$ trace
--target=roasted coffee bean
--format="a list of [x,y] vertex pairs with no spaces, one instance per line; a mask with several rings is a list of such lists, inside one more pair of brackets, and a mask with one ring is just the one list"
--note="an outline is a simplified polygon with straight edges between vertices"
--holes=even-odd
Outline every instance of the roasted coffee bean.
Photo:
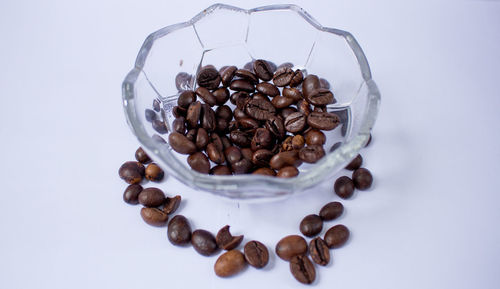
[[195,152],[196,150],[196,145],[185,136],[181,134],[176,132],[172,132],[169,136],[169,143],[172,148],[173,149],[177,152],[181,154],[191,154]]
[[339,224],[330,228],[325,234],[324,239],[327,244],[329,248],[338,248],[345,244],[347,241],[349,237],[350,233],[348,229],[348,228],[343,225]]
[[362,190],[366,190],[370,188],[373,182],[373,178],[371,173],[368,169],[364,168],[359,168],[354,171],[352,177],[353,182],[356,189]]
[[219,230],[216,236],[216,242],[218,247],[228,251],[236,248],[242,241],[244,236],[242,235],[237,236],[233,236],[230,232],[230,227],[231,226],[227,225],[225,226]]
[[310,129],[305,135],[305,141],[307,145],[322,145],[326,143],[326,137],[324,133],[320,131],[315,129]]
[[312,111],[310,105],[307,101],[308,100],[302,99],[297,102],[297,111],[302,113],[308,116],[311,112]]
[[255,73],[258,77],[259,78],[264,81],[268,81],[272,79],[273,75],[272,68],[268,62],[264,60],[259,59],[255,61],[254,60],[253,67]]
[[299,85],[303,82],[303,74],[301,70],[299,69],[295,71],[291,81],[290,80],[290,85],[291,87],[295,87]]
[[188,157],[187,161],[190,167],[194,170],[201,173],[208,174],[210,170],[210,163],[206,155],[201,152],[195,152]]
[[202,150],[208,145],[209,141],[209,137],[207,131],[203,128],[199,128],[197,131],[195,140],[195,144],[197,149]]
[[259,81],[257,77],[254,73],[249,70],[245,69],[239,69],[235,71],[235,76],[240,77],[238,78],[244,79],[249,81],[253,84],[257,84]]
[[325,152],[322,146],[318,145],[311,145],[300,149],[299,154],[299,158],[303,161],[307,163],[315,163],[321,159],[325,154]]
[[246,265],[245,259],[243,254],[238,250],[231,250],[219,256],[214,266],[214,270],[217,276],[222,277],[229,277],[234,275],[238,273],[244,269]]
[[265,167],[269,166],[269,162],[271,158],[272,158],[274,154],[269,150],[265,149],[259,149],[254,152],[252,156],[252,162],[256,165],[261,167]]
[[281,109],[289,106],[294,103],[294,101],[293,99],[282,96],[277,96],[273,98],[272,103],[277,109]]
[[342,215],[344,210],[344,209],[343,205],[339,202],[331,202],[329,203],[328,203],[322,207],[319,213],[319,216],[325,221],[330,221],[336,219]]
[[221,72],[221,76],[222,84],[225,86],[223,87],[228,87],[230,84],[234,76],[234,74],[237,69],[237,67],[235,66],[230,66],[226,68]]
[[335,114],[326,112],[312,112],[308,115],[307,120],[307,124],[314,128],[324,130],[332,130],[337,127],[340,121],[339,117]]
[[216,129],[215,129],[218,133],[225,134],[228,132],[229,124],[229,123],[227,120],[219,118],[216,118]]
[[287,86],[291,81],[294,75],[294,73],[292,69],[287,67],[280,67],[282,68],[278,68],[273,77],[273,82],[276,86],[281,87]]
[[285,132],[285,127],[283,121],[280,117],[272,116],[266,120],[266,122],[265,127],[279,140],[284,138],[286,131]]
[[304,238],[298,235],[290,235],[281,239],[277,244],[275,250],[277,255],[283,260],[288,261],[294,256],[306,254],[307,250],[307,244]]
[[252,161],[253,153],[253,151],[249,148],[242,148],[241,151],[242,157],[250,161]]
[[315,106],[313,110],[313,112],[327,112],[327,107],[325,106]]
[[227,88],[218,88],[220,89],[216,89],[212,94],[214,96],[217,105],[223,105],[228,101],[230,96],[229,92]]
[[185,72],[181,72],[177,74],[175,80],[176,87],[178,91],[188,90],[192,88],[191,87],[192,76]]
[[335,182],[334,186],[334,190],[337,195],[343,199],[348,199],[353,195],[354,191],[354,183],[349,177],[345,176],[340,176]]
[[256,85],[256,90],[261,93],[267,95],[271,97],[274,97],[280,94],[280,92],[278,88],[274,85],[270,83],[264,82],[263,82]]
[[143,147],[140,147],[136,150],[135,155],[136,160],[144,164],[146,164],[150,162],[151,160],[149,156],[147,154],[142,148]]
[[142,190],[140,194],[138,195],[138,199],[139,203],[146,207],[158,207],[162,205],[165,201],[165,195],[162,190],[156,188],[150,187],[152,188],[147,188]]
[[363,163],[363,159],[361,155],[359,154],[345,167],[348,171],[349,170],[353,171],[361,167],[362,163]]
[[272,169],[276,169],[277,170],[283,168],[281,167],[289,166],[293,166],[297,167],[302,163],[298,156],[298,152],[296,151],[284,151],[286,152],[281,152],[273,156],[270,161],[270,165]]
[[264,267],[268,264],[269,258],[269,253],[267,247],[262,243],[258,241],[253,240],[245,244],[244,249],[244,257],[248,264],[254,267],[259,269]]
[[159,133],[160,134],[164,134],[168,132],[168,129],[164,122],[160,120],[156,119],[152,121],[152,125],[153,129]]
[[297,109],[293,107],[288,107],[281,109],[281,110],[280,114],[283,119],[287,119],[285,118],[292,113],[297,112]]
[[236,79],[238,80],[233,80],[230,85],[230,89],[236,91],[244,91],[249,93],[254,92],[255,88],[253,83],[248,80],[244,79]]
[[312,239],[309,244],[309,256],[310,254],[312,260],[317,264],[322,266],[326,266],[330,261],[330,254],[328,246],[324,240],[320,237],[315,237],[317,238]]
[[236,99],[236,105],[238,109],[243,110],[245,109],[245,105],[251,100],[251,96],[248,93],[244,92],[240,92],[237,98]]
[[288,136],[282,143],[281,148],[282,151],[292,151],[293,149],[293,147],[292,142],[293,138],[292,136]]
[[200,254],[205,256],[209,256],[216,252],[217,248],[217,246],[215,238],[211,233],[205,230],[198,229],[198,230],[193,231],[191,237],[191,243],[196,251]]
[[305,144],[305,140],[303,136],[301,135],[295,135],[292,139],[292,145],[293,149],[298,150],[302,149],[303,148]]
[[167,197],[162,210],[167,214],[169,215],[174,213],[178,208],[180,206],[181,200],[181,196],[177,195],[171,198],[169,197]]
[[152,121],[156,120],[156,116],[157,118],[156,112],[150,109],[146,109],[145,112],[145,117],[148,122],[154,122]]
[[202,68],[201,68],[197,75],[197,82],[200,87],[204,87],[210,90],[212,90],[217,89],[221,81],[221,78],[217,70],[211,66],[206,66]]
[[321,88],[319,88],[310,92],[308,96],[307,97],[308,102],[316,106],[324,106],[330,104],[335,103],[335,100],[333,94],[330,90]]
[[252,99],[260,101],[269,101],[269,97],[266,95],[259,92],[256,92],[258,93],[254,93],[251,97],[253,98]]
[[226,159],[230,164],[234,163],[240,160],[242,157],[240,149],[234,146],[232,146],[225,149],[224,152]]
[[232,143],[237,145],[241,147],[249,147],[251,144],[251,140],[248,134],[248,133],[245,132],[240,130],[234,130],[230,132],[230,139]]
[[231,164],[234,174],[243,174],[247,173],[252,169],[253,165],[251,161],[245,158],[242,158],[242,159],[232,164]]
[[179,133],[184,134],[186,130],[185,119],[186,118],[182,117],[183,116],[177,118],[173,121],[172,126],[173,130]]
[[303,97],[299,89],[295,88],[289,88],[287,87],[283,89],[283,91],[282,95],[285,97],[292,99],[294,103],[302,99],[303,99]]
[[221,164],[225,162],[225,158],[223,153],[221,152],[223,151],[219,151],[213,143],[210,143],[207,145],[206,152],[210,160],[217,164]]
[[323,221],[320,216],[319,216],[315,214],[310,214],[303,218],[303,219],[300,223],[299,227],[302,234],[308,237],[312,237],[320,233],[323,227]]
[[304,129],[306,122],[306,117],[303,113],[299,112],[296,112],[291,114],[285,119],[284,124],[285,127],[288,132],[295,133],[302,131]]
[[[235,108],[235,110],[233,112],[235,120],[237,120],[243,118],[248,117],[248,115],[246,115],[244,111],[238,108]],[[229,130],[231,130],[231,124],[229,127]]]
[[319,79],[316,75],[310,74],[304,78],[302,85],[302,93],[306,98],[316,89],[320,88],[320,83]]
[[189,109],[188,107],[187,113],[186,120],[190,128],[197,128],[201,113],[202,105],[199,101],[190,104]]
[[330,89],[330,84],[326,79],[322,78],[319,79],[320,83],[320,88],[329,89]]
[[219,135],[215,133],[211,133],[210,136],[210,142],[212,142],[216,147],[219,151],[223,151],[224,149],[222,141]]
[[123,194],[123,200],[127,203],[133,205],[134,205],[139,203],[138,198],[138,196],[143,189],[144,188],[140,185],[138,184],[131,184],[133,185],[129,185],[125,190]]
[[276,172],[273,170],[269,168],[265,167],[261,167],[254,171],[252,174],[263,175],[272,176],[276,176]]
[[217,165],[211,169],[210,174],[217,175],[232,175],[231,171],[227,166],[223,165]]
[[242,117],[244,118],[240,118],[237,120],[238,124],[238,128],[242,130],[257,130],[255,129],[259,128],[259,122],[252,118],[248,117]]
[[258,120],[266,120],[272,117],[276,113],[276,109],[275,108],[272,104],[271,102],[264,101],[252,99],[246,103],[245,110],[246,114]]
[[157,164],[153,163],[150,163],[145,169],[145,175],[146,179],[147,179],[154,182],[158,182],[162,180],[164,176],[164,172]]
[[221,105],[223,106],[220,106],[216,109],[215,114],[217,118],[226,119],[224,120],[230,121],[233,117],[233,113],[230,107],[226,105]]
[[225,149],[231,146],[232,146],[232,145],[228,138],[226,138],[228,137],[224,135],[221,137],[220,138],[223,145],[223,149]]
[[296,177],[299,173],[298,169],[296,167],[292,166],[287,166],[282,168],[277,172],[276,176],[282,178],[289,178]]
[[141,182],[143,178],[145,173],[145,169],[143,165],[139,162],[132,161],[128,161],[121,165],[119,169],[119,176],[126,182],[130,184],[137,184]]
[[316,275],[315,269],[313,264],[307,256],[299,255],[301,256],[294,256],[290,261],[290,270],[295,279],[301,283],[306,284],[310,284],[314,282]]
[[154,99],[153,101],[153,105],[152,105],[154,110],[157,112],[161,111],[160,110],[160,101],[158,99]]
[[199,96],[204,102],[210,106],[214,106],[217,102],[215,97],[207,88],[203,87],[198,87],[195,92],[197,96]]
[[191,228],[188,219],[182,215],[175,215],[171,220],[168,225],[167,231],[167,235],[170,242],[175,245],[185,245],[190,243],[191,239]]
[[200,121],[201,119],[201,125],[207,132],[211,132],[215,130],[216,126],[216,120],[215,113],[209,105],[205,104],[202,107],[201,116]]
[[145,207],[141,209],[141,216],[146,223],[152,226],[161,227],[166,225],[168,220],[168,215],[162,211],[156,208]]
[[257,128],[251,142],[251,149],[254,151],[271,147],[274,143],[274,140],[270,131],[265,128]]
[[187,109],[182,108],[178,106],[174,106],[172,109],[172,113],[175,118],[182,116],[186,117],[187,115]]
[[194,92],[190,90],[186,90],[181,93],[178,98],[177,101],[178,106],[183,108],[187,109],[191,103],[195,102],[197,98],[195,93]]

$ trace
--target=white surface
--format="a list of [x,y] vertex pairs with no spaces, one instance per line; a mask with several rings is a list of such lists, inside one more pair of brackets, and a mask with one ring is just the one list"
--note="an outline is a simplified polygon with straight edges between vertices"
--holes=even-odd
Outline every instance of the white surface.
[[[217,257],[203,258],[191,248],[176,248],[166,239],[166,230],[148,226],[141,220],[138,207],[126,205],[121,198],[125,184],[117,177],[117,169],[124,160],[131,159],[138,144],[125,123],[121,103],[120,82],[132,66],[139,47],[148,33],[161,27],[186,20],[210,5],[210,1],[176,4],[171,1],[122,1],[111,3],[100,1],[1,1],[0,6],[0,50],[1,78],[0,132],[3,163],[0,169],[2,201],[0,205],[0,288],[195,288],[271,288],[305,288],[289,274],[288,264],[274,257],[266,270],[248,269],[237,277],[225,280],[215,277],[212,267]],[[375,177],[374,188],[344,202],[346,213],[340,221],[352,230],[352,238],[344,248],[333,251],[333,263],[326,268],[317,268],[318,281],[313,286],[322,288],[498,288],[500,257],[499,124],[500,1],[407,2],[403,1],[296,1],[322,24],[351,31],[358,39],[367,56],[382,94],[382,107],[374,132],[374,142],[362,155]],[[252,205],[232,203],[187,188],[172,178],[160,185],[170,194],[181,194],[185,201],[179,212],[189,217],[194,228],[204,228],[213,231],[229,223],[233,232],[245,234],[245,240],[259,239],[272,249],[281,236],[298,232],[298,223],[304,215],[317,212],[323,203],[339,199],[332,194],[332,181],[280,203]],[[245,1],[246,8],[264,5],[266,1]]]

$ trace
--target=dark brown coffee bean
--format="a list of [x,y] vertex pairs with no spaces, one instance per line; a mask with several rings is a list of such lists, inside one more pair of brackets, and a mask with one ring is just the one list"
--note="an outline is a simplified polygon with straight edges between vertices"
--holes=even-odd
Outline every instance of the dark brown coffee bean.
[[237,69],[237,67],[235,66],[230,66],[226,68],[221,72],[221,76],[222,84],[225,86],[223,87],[228,87],[230,84],[234,76],[234,74]]
[[309,244],[309,256],[310,254],[312,260],[317,264],[322,266],[326,266],[330,261],[330,254],[328,246],[324,240],[319,237],[315,237],[317,238],[312,239]]
[[244,91],[250,93],[254,92],[255,88],[253,83],[247,80],[243,79],[236,79],[238,80],[233,80],[230,85],[230,89],[236,91]]
[[281,109],[290,106],[294,101],[293,99],[282,96],[277,96],[273,98],[272,103],[277,109]]
[[297,111],[302,113],[306,115],[307,116],[312,112],[311,107],[307,100],[303,99],[297,102]]
[[175,80],[176,87],[178,91],[188,90],[191,89],[192,85],[192,76],[189,74],[185,72],[181,72],[177,74]]
[[153,188],[147,188],[142,190],[138,197],[138,199],[139,203],[146,207],[158,207],[162,205],[165,201],[165,195],[161,189],[155,188],[151,187]]
[[257,130],[255,129],[259,128],[259,122],[252,118],[248,117],[243,117],[245,118],[239,118],[237,122],[238,122],[238,128],[241,130]]
[[294,256],[306,254],[307,250],[307,244],[304,238],[298,235],[290,235],[281,239],[277,244],[275,250],[277,255],[283,260],[288,261]]
[[359,154],[345,167],[348,171],[349,170],[353,171],[361,167],[362,163],[363,163],[363,159],[361,155]]
[[282,95],[285,97],[292,99],[294,103],[302,99],[303,99],[303,97],[299,89],[295,88],[289,88],[287,87],[283,89],[283,91]]
[[236,105],[238,109],[243,110],[244,110],[247,103],[248,102],[251,100],[251,96],[247,93],[245,92],[241,92],[238,95],[237,99],[236,97]]
[[217,276],[222,277],[229,277],[235,275],[241,271],[245,268],[246,264],[244,256],[240,251],[236,250],[231,250],[218,257],[218,258],[214,266],[214,270]]
[[290,85],[291,87],[295,87],[299,85],[303,82],[303,74],[301,70],[299,69],[295,71],[291,81],[290,80]]
[[276,176],[276,172],[273,170],[269,168],[265,167],[260,167],[262,168],[259,168],[252,173],[253,174],[259,175]]
[[[235,121],[236,120],[247,117],[249,116],[242,110],[238,108],[234,108],[236,109],[233,111]],[[231,128],[230,129],[231,131]]]
[[145,175],[146,179],[151,180],[149,181],[157,182],[161,181],[164,177],[164,172],[157,164],[153,163],[150,163],[145,169]]
[[251,150],[256,151],[260,149],[263,149],[271,147],[274,143],[274,140],[270,131],[265,128],[258,128],[255,132],[253,139],[252,137],[251,146]]
[[150,109],[146,109],[145,112],[145,117],[148,122],[153,122],[157,117],[156,113],[154,113],[156,112]]
[[229,92],[227,88],[220,88],[216,90],[211,94],[214,96],[217,105],[223,105],[228,101],[230,96]]
[[260,101],[270,101],[268,96],[259,92],[258,92],[256,93],[255,93],[251,96],[253,100],[254,99]]
[[167,235],[170,242],[174,245],[184,245],[188,244],[191,240],[191,228],[189,222],[187,218],[181,215],[175,215],[171,220],[168,225],[167,231]]
[[187,109],[182,108],[178,106],[174,106],[172,109],[172,113],[175,118],[182,116],[186,117],[187,115]]
[[143,147],[140,147],[136,150],[135,155],[136,160],[144,164],[146,164],[150,162],[151,160],[149,156],[147,154],[142,148]]
[[141,185],[137,184],[131,184],[133,185],[129,185],[125,190],[123,194],[123,200],[127,203],[133,205],[135,205],[139,203],[138,198],[138,196],[143,189],[143,188]]
[[258,120],[266,120],[272,117],[276,113],[276,109],[275,108],[272,104],[271,102],[264,101],[252,99],[246,103],[245,110],[246,114]]
[[206,152],[210,160],[217,164],[221,164],[225,162],[225,158],[223,153],[221,152],[223,151],[219,151],[213,143],[210,143],[207,145]]
[[315,214],[311,214],[304,217],[299,226],[301,233],[308,237],[312,237],[320,233],[323,227],[323,221],[320,216],[319,216]]
[[187,111],[186,122],[187,120],[188,125],[190,128],[194,128],[198,127],[198,123],[200,118],[201,113],[202,105],[198,100],[190,105]]
[[210,66],[206,66],[202,68],[201,68],[197,75],[197,82],[200,87],[204,87],[210,90],[214,90],[214,89],[218,88],[219,85],[221,81],[221,77],[216,69]]
[[261,93],[267,95],[271,97],[274,97],[280,94],[280,92],[278,88],[274,85],[270,83],[264,82],[263,82],[256,85],[256,90]]
[[326,143],[326,137],[324,133],[320,131],[315,129],[310,129],[305,135],[305,140],[307,145],[322,145]]
[[299,158],[303,161],[307,163],[315,163],[321,159],[325,154],[325,152],[322,146],[318,145],[312,145],[302,148],[299,152]]
[[121,165],[119,169],[119,176],[126,182],[130,184],[137,184],[141,182],[145,173],[145,169],[143,165],[139,162],[132,161],[128,161]]
[[198,229],[198,230],[193,231],[191,237],[191,243],[196,251],[200,254],[204,256],[209,256],[216,252],[217,248],[217,246],[215,238],[211,233],[205,230]]
[[279,140],[284,138],[285,134],[286,133],[284,124],[282,119],[278,117],[274,116],[270,117],[266,121],[265,127]]
[[215,133],[211,133],[210,136],[210,142],[211,142],[216,146],[217,150],[222,151],[224,150],[223,144],[221,139],[219,135]]
[[203,87],[198,87],[195,92],[197,96],[199,96],[204,102],[210,106],[214,106],[217,102],[215,97],[207,88]]
[[299,150],[303,148],[305,144],[305,140],[303,136],[301,135],[295,135],[292,139],[292,148],[295,150]]
[[215,113],[209,105],[203,103],[202,107],[201,116],[200,121],[201,119],[201,125],[207,132],[211,132],[215,130],[216,126],[216,120]]
[[240,160],[242,157],[240,149],[234,146],[232,146],[230,147],[225,149],[224,151],[226,159],[230,164],[234,163]]
[[286,152],[281,152],[272,157],[270,161],[270,165],[272,169],[276,169],[277,170],[283,168],[281,167],[289,166],[293,166],[297,167],[302,163],[298,156],[298,152],[296,151],[284,151]]
[[320,88],[329,89],[330,89],[330,84],[326,79],[322,78],[319,79],[320,83]]
[[201,173],[208,174],[210,170],[210,163],[206,155],[201,152],[195,152],[188,157],[187,161],[190,167],[194,170]]
[[226,119],[224,120],[230,121],[233,117],[233,113],[230,107],[226,105],[221,105],[223,106],[220,106],[216,109],[215,114],[217,118]]
[[272,68],[268,62],[264,60],[259,59],[253,62],[253,68],[257,77],[264,81],[268,81],[272,79],[273,75]]
[[356,188],[357,189],[362,190],[366,190],[370,188],[373,182],[373,178],[371,173],[368,169],[364,168],[359,168],[353,172],[352,179]]
[[272,158],[274,154],[269,150],[265,149],[259,149],[254,152],[252,156],[252,162],[256,165],[261,167],[265,167],[269,166],[269,162],[271,158]]
[[172,148],[173,149],[177,152],[181,154],[191,154],[195,152],[196,152],[196,145],[185,136],[181,134],[176,132],[172,132],[169,136],[169,143]]
[[230,140],[226,137],[228,136],[222,135],[224,136],[220,137],[221,141],[223,145],[223,149],[225,149],[233,145],[231,144]]
[[302,131],[304,129],[306,122],[306,117],[303,113],[299,112],[296,112],[291,114],[285,119],[284,124],[285,127],[288,132],[295,133]]
[[277,172],[276,176],[282,178],[289,178],[296,177],[299,173],[298,169],[296,167],[292,166],[287,166],[282,168]]
[[226,134],[228,131],[229,126],[229,122],[227,120],[218,118],[216,120],[216,132],[223,134]]
[[306,284],[310,284],[314,282],[316,275],[314,266],[307,256],[299,255],[301,256],[294,256],[290,261],[290,270],[295,279],[301,283]]
[[145,207],[141,209],[141,216],[146,223],[152,226],[161,227],[166,225],[168,220],[168,215],[162,211],[156,208],[153,208]]
[[244,257],[248,264],[254,267],[259,269],[264,267],[268,264],[269,258],[269,253],[267,247],[262,243],[258,241],[253,240],[245,244],[244,249]]
[[339,202],[331,202],[329,203],[328,203],[322,207],[319,213],[319,216],[325,221],[329,221],[334,220],[341,216],[343,213],[344,209],[343,205]]
[[329,248],[338,248],[344,245],[347,241],[349,237],[350,233],[348,229],[348,228],[343,225],[339,224],[330,228],[325,234],[324,239],[327,244]]
[[223,165],[217,165],[211,169],[210,174],[215,175],[232,175],[231,171],[227,166]]
[[241,147],[249,147],[251,144],[251,140],[249,137],[248,133],[238,130],[234,130],[230,132],[230,138],[231,142]]
[[307,97],[308,102],[316,106],[324,106],[330,104],[335,103],[335,100],[333,94],[330,90],[321,88],[319,88],[310,92],[308,96]]
[[253,71],[253,65],[254,61],[253,60],[251,61],[246,63],[243,67],[245,69],[251,71]]
[[306,98],[316,89],[320,88],[320,83],[319,79],[316,75],[310,74],[303,80],[302,87],[302,93]]
[[161,111],[160,110],[160,105],[161,107],[159,99],[154,99],[153,101],[153,105],[152,105],[154,110],[157,112]]
[[164,122],[160,120],[157,119],[152,121],[152,126],[155,131],[156,131],[160,134],[164,134],[168,132],[168,129]]
[[235,71],[235,76],[240,77],[238,78],[244,79],[249,81],[253,84],[257,84],[259,81],[257,77],[254,73],[249,70],[245,69],[239,69]]
[[293,107],[287,107],[282,109],[281,110],[280,114],[284,120],[285,118],[286,120],[286,117],[292,113],[297,112],[297,109]]
[[337,195],[343,199],[348,199],[353,195],[354,191],[354,183],[349,177],[345,176],[340,176],[335,182],[334,186],[334,190]]
[[287,86],[291,81],[294,75],[294,73],[292,69],[287,67],[280,67],[282,68],[278,68],[273,77],[273,82],[276,86],[281,87]]
[[312,112],[308,115],[307,120],[307,124],[314,128],[324,130],[332,130],[338,126],[340,121],[339,117],[335,114],[326,112]]
[[202,150],[208,145],[209,141],[209,137],[207,131],[203,128],[199,128],[197,131],[195,140],[195,144],[197,149]]
[[242,158],[242,159],[232,164],[231,165],[234,174],[243,174],[247,173],[252,169],[253,165],[251,161],[245,158]]
[[167,214],[169,215],[174,213],[178,208],[180,206],[181,200],[181,196],[177,195],[171,198],[169,197],[167,197],[162,210]]
[[197,98],[195,93],[194,92],[190,90],[186,90],[181,93],[178,98],[177,101],[178,106],[183,108],[188,109],[188,108],[191,103],[195,102]]
[[237,236],[233,236],[230,232],[230,227],[231,226],[227,225],[225,226],[219,230],[216,236],[216,242],[218,247],[228,251],[236,248],[242,241],[244,236],[242,235]]
[[252,160],[253,155],[253,151],[249,148],[242,148],[241,151],[242,157],[250,161]]
[[177,118],[173,121],[172,126],[173,130],[179,133],[184,134],[186,130],[185,119],[186,118],[182,117],[183,116]]

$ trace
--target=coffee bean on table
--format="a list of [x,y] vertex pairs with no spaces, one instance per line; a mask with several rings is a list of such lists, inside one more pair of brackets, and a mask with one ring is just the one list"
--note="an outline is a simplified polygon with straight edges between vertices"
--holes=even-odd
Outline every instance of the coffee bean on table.
[[242,241],[244,236],[242,235],[236,236],[232,236],[229,229],[230,227],[231,226],[227,225],[225,226],[219,230],[216,236],[216,242],[219,248],[221,248],[225,250],[231,250],[236,248]]
[[211,233],[205,230],[199,229],[194,231],[193,230],[191,237],[191,243],[196,251],[200,254],[204,256],[209,256],[216,252],[217,248],[217,246],[215,238]]
[[354,183],[349,177],[345,176],[340,176],[335,182],[334,186],[334,190],[337,195],[343,199],[348,199],[353,196],[355,185],[354,187]]
[[306,98],[316,89],[320,88],[320,83],[319,79],[316,75],[310,74],[309,75],[305,77],[302,83],[302,93]]
[[348,170],[354,171],[355,170],[361,167],[363,160],[362,156],[359,153],[345,168]]
[[311,91],[307,97],[308,102],[316,106],[324,106],[335,102],[335,100],[333,94],[330,90],[321,88],[319,88],[312,91]]
[[140,147],[136,150],[135,155],[136,160],[144,164],[146,164],[150,162],[151,160],[149,156],[147,154],[142,148],[143,147]]
[[164,134],[168,132],[168,129],[164,122],[161,120],[156,119],[152,121],[152,126],[154,130],[161,134]]
[[162,211],[156,208],[153,208],[145,207],[141,209],[141,216],[146,223],[152,226],[161,227],[166,225],[168,220],[168,215]]
[[143,165],[139,162],[132,161],[128,161],[123,164],[122,165],[119,169],[119,176],[128,183],[131,184],[137,184],[141,182],[143,178],[145,173],[145,169]]
[[307,124],[314,128],[324,130],[332,130],[335,128],[339,125],[340,121],[339,117],[335,114],[327,112],[311,112],[307,117]]
[[203,87],[198,87],[195,92],[197,96],[199,96],[204,102],[210,106],[214,106],[216,103],[217,102],[215,97],[207,88]]
[[226,88],[220,88],[216,90],[211,94],[214,96],[217,105],[224,105],[229,99],[230,95],[228,89]]
[[202,105],[199,101],[194,102],[190,104],[190,105],[187,111],[186,120],[188,124],[189,128],[197,128],[201,113]]
[[217,175],[232,175],[231,171],[228,166],[222,165],[217,165],[211,169],[210,174]]
[[326,204],[320,209],[319,216],[325,221],[329,221],[334,220],[341,216],[343,213],[344,209],[343,205],[339,202],[331,202]]
[[223,152],[218,150],[214,144],[212,143],[210,143],[207,145],[206,152],[210,160],[217,164],[221,164],[225,162],[225,158]]
[[267,167],[261,167],[254,171],[252,174],[261,175],[272,176],[276,176],[276,172],[273,170]]
[[281,239],[277,244],[275,250],[277,255],[282,259],[288,262],[293,256],[306,254],[307,250],[307,244],[304,238],[298,235],[290,235]]
[[282,68],[278,68],[273,77],[273,82],[276,86],[281,87],[287,86],[291,81],[294,75],[294,73],[292,69],[287,67],[280,67]]
[[280,92],[278,88],[274,85],[270,83],[267,82],[263,82],[256,85],[256,90],[261,93],[267,95],[271,97],[274,97],[280,94]]
[[254,92],[255,88],[253,83],[251,81],[244,79],[236,79],[238,80],[233,80],[230,85],[230,89],[236,91],[242,91],[247,92],[249,93]]
[[208,174],[210,170],[210,163],[206,155],[201,152],[195,152],[188,157],[187,161],[190,167],[194,170],[200,173]]
[[299,158],[298,156],[298,152],[294,150],[295,151],[287,151],[281,152],[275,155],[271,158],[270,163],[271,168],[278,170],[279,169],[286,166],[295,166],[295,167],[299,166],[302,162]]
[[309,163],[315,163],[322,158],[325,154],[325,152],[322,146],[318,145],[310,145],[300,149],[299,154],[299,158],[303,161]]
[[306,255],[298,255],[291,258],[290,263],[290,270],[295,279],[301,283],[306,284],[310,284],[314,282],[316,275],[315,269],[313,264]]
[[148,122],[150,122],[154,121],[157,117],[156,112],[150,109],[146,109],[145,112],[145,117]]
[[145,178],[151,181],[158,182],[162,180],[164,176],[164,171],[155,163],[150,163],[145,169]]
[[246,265],[245,259],[243,254],[238,250],[230,250],[221,255],[217,260],[214,266],[214,270],[217,276],[222,277],[229,277],[234,275],[238,273],[244,269]]
[[237,67],[235,66],[230,66],[226,68],[221,72],[221,80],[224,87],[228,87],[230,84],[234,76],[235,72],[237,69]]
[[162,210],[169,215],[174,213],[178,208],[180,206],[181,200],[181,196],[177,195],[173,197],[172,198],[168,197],[166,199]]
[[146,207],[158,207],[162,205],[165,201],[165,195],[162,190],[152,187],[151,188],[147,188],[142,190],[140,194],[138,196],[138,202]]
[[137,184],[128,185],[123,194],[123,200],[127,203],[133,205],[135,205],[139,203],[138,198],[138,196],[143,189],[143,188],[141,185]]
[[289,178],[296,177],[299,173],[298,169],[296,167],[292,166],[287,166],[282,168],[277,172],[276,176],[282,178]]
[[302,131],[304,129],[306,122],[306,117],[303,113],[299,112],[296,112],[291,114],[285,119],[284,124],[285,127],[288,132],[295,133]]
[[176,132],[172,132],[169,136],[169,143],[172,148],[173,149],[177,152],[181,154],[191,154],[195,152],[196,152],[196,145],[185,136],[181,134]]
[[255,61],[254,60],[253,67],[255,73],[258,77],[259,78],[264,81],[268,81],[272,79],[273,75],[272,68],[268,62],[264,60],[260,59],[259,59]]
[[290,87],[295,87],[299,85],[303,82],[303,74],[301,70],[299,69],[295,71],[291,81],[290,82]]
[[244,257],[248,264],[256,268],[261,268],[265,267],[268,263],[269,259],[269,253],[267,247],[262,243],[258,241],[253,240],[245,244],[244,249]]
[[187,218],[181,215],[175,215],[170,221],[168,225],[167,231],[167,235],[170,242],[175,245],[184,245],[188,244],[191,240],[191,228],[189,222]]
[[221,81],[221,78],[218,72],[215,68],[209,66],[205,66],[198,72],[197,77],[197,82],[200,87],[204,87],[210,90],[212,90],[217,89]]
[[190,90],[186,90],[181,93],[178,98],[177,101],[178,106],[185,109],[188,109],[189,105],[194,102],[195,102],[197,97],[196,96],[195,92],[194,92]]
[[201,150],[205,149],[209,142],[209,136],[207,132],[204,128],[198,128],[196,135],[195,142],[196,148],[200,150]]
[[320,233],[323,227],[323,221],[320,216],[319,216],[315,214],[311,214],[304,217],[299,226],[301,233],[308,237],[312,237]]
[[330,254],[328,246],[326,242],[320,237],[315,237],[317,238],[312,239],[309,244],[309,256],[310,254],[312,260],[317,264],[322,266],[326,266],[330,261]]
[[326,143],[326,137],[324,133],[319,130],[314,129],[310,129],[305,135],[305,140],[307,145],[322,145]]
[[339,224],[330,228],[325,234],[324,239],[327,244],[329,248],[338,248],[345,244],[347,241],[349,237],[350,233],[348,229],[348,228],[343,225]]
[[268,101],[265,101],[253,99],[249,101],[248,101],[245,106],[245,113],[251,117],[252,117],[258,120],[267,120],[271,118],[276,112],[276,110],[272,103]]
[[356,188],[360,190],[366,190],[370,188],[373,182],[373,178],[371,173],[368,169],[364,168],[359,168],[353,172],[352,179]]

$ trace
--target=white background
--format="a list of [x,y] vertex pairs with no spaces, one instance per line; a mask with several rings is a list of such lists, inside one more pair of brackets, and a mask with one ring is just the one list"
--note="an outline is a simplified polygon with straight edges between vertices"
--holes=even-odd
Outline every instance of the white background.
[[[118,178],[117,171],[122,162],[131,159],[138,143],[126,124],[121,104],[120,82],[131,68],[144,38],[151,32],[167,25],[187,20],[212,3],[208,1],[122,1],[1,1],[0,6],[0,92],[0,127],[2,164],[0,168],[0,288],[263,288],[304,288],[289,273],[288,264],[274,257],[266,270],[248,269],[236,277],[224,280],[214,276],[213,265],[217,257],[201,257],[190,247],[177,249],[167,241],[165,228],[152,228],[141,220],[138,206],[129,206],[122,201],[122,192],[126,185]],[[374,77],[382,93],[382,103],[372,145],[362,153],[367,167],[374,173],[375,181],[372,191],[356,193],[353,199],[344,202],[346,213],[339,221],[351,229],[352,237],[346,247],[333,251],[333,262],[326,268],[317,268],[316,288],[498,288],[500,261],[500,163],[500,93],[498,88],[500,59],[500,1],[341,1],[295,1],[323,25],[348,30],[355,35],[368,57]],[[304,215],[317,212],[324,203],[338,199],[332,192],[333,180],[283,202],[253,205],[234,203],[189,189],[171,178],[159,185],[170,195],[181,194],[185,201],[179,211],[190,218],[192,227],[215,231],[230,223],[232,232],[245,234],[245,240],[259,239],[272,250],[282,236],[298,233],[298,224]],[[247,8],[269,4],[265,1],[226,1]]]

